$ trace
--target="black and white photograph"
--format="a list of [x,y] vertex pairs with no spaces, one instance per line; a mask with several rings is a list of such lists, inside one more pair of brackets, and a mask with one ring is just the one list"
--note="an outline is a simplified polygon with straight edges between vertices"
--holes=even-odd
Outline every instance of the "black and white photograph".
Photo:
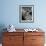
[[28,22],[26,23],[30,22],[34,22],[34,5],[20,5],[19,10],[19,15],[20,17],[19,18],[20,22]]

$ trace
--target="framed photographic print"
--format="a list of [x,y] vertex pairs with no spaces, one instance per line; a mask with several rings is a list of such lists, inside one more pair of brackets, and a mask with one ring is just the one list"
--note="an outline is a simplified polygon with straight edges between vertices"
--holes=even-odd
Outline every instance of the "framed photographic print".
[[34,22],[34,5],[20,5],[19,8],[19,22],[22,23],[27,23]]

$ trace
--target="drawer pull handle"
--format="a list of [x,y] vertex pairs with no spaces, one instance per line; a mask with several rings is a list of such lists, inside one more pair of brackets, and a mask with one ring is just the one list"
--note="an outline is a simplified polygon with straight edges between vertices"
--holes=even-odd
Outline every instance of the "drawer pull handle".
[[35,40],[37,39],[33,39],[31,40]]
[[11,38],[8,39],[13,40]]
[[11,40],[13,40],[13,38],[8,38]]

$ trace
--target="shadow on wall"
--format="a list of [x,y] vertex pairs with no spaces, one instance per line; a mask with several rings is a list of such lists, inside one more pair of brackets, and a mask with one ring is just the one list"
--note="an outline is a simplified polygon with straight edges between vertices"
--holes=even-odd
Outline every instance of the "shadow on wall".
[[0,24],[0,43],[2,43],[2,40],[3,32],[7,31],[3,29],[6,28],[4,24]]

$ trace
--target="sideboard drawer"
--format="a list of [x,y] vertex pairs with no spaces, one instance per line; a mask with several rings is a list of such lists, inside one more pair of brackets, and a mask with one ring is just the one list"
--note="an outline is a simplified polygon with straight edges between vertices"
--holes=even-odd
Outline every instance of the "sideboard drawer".
[[23,32],[4,32],[3,35],[8,36],[23,36]]
[[30,35],[35,36],[40,36],[44,35],[44,32],[26,32],[25,31],[24,36],[32,36]]
[[35,44],[43,44],[44,42],[44,36],[32,36],[32,43]]

